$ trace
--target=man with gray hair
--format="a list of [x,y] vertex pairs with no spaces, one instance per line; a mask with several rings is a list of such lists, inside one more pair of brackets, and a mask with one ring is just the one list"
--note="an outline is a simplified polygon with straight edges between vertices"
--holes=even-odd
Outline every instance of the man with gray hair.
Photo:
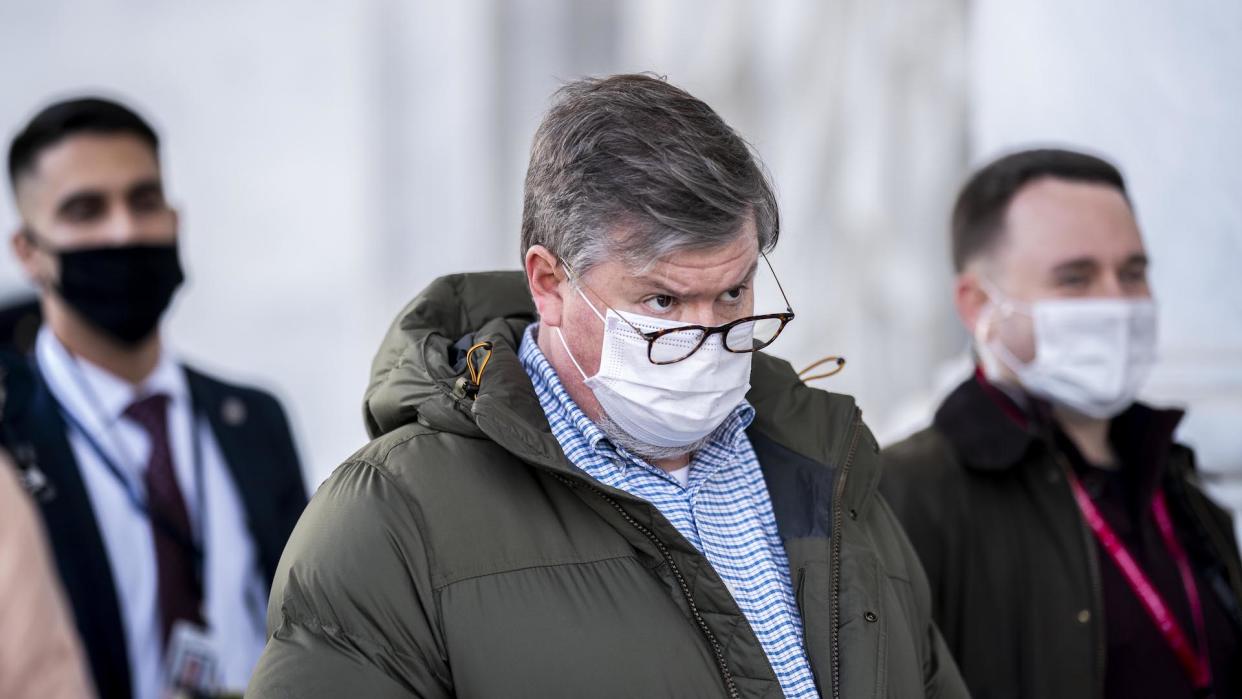
[[779,220],[773,191],[748,145],[705,104],[657,77],[622,75],[574,82],[561,89],[535,137],[526,184],[522,237],[524,273],[450,275],[431,284],[396,319],[374,362],[364,413],[373,441],[343,464],[316,494],[285,551],[269,607],[269,643],[248,692],[253,697],[745,697],[966,696],[962,681],[933,623],[926,578],[899,524],[877,493],[877,448],[852,399],[808,388],[786,363],[761,353],[796,316],[789,304],[756,310],[753,289],[758,274],[774,274],[764,255],[778,243]]

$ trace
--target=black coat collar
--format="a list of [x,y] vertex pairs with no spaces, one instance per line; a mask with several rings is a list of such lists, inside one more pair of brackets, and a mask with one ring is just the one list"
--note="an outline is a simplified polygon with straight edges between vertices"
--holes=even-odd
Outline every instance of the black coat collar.
[[[1032,448],[1037,448],[1058,432],[1051,421],[1047,405],[1032,399],[1024,401],[1029,408],[1025,409],[977,373],[952,392],[937,411],[933,424],[953,445],[965,464],[975,469],[1000,470],[1012,467],[1021,461]],[[1136,402],[1113,420],[1109,433],[1123,463],[1142,470],[1148,483],[1153,485],[1159,481],[1170,450],[1174,444],[1174,433],[1184,414],[1181,410],[1157,409]],[[1063,447],[1067,440],[1059,439]]]
[[949,395],[936,412],[933,423],[936,429],[946,436],[967,466],[980,469],[1005,469],[1017,464],[1038,439],[1038,433],[1017,404],[977,374],[961,384]]

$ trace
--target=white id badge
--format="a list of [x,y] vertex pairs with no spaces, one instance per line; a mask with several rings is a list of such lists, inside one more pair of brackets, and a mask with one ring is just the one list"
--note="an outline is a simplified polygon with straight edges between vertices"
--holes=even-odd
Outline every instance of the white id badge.
[[218,690],[219,662],[213,645],[205,629],[195,624],[182,620],[175,623],[172,628],[165,658],[166,679],[165,697],[200,696],[213,696]]

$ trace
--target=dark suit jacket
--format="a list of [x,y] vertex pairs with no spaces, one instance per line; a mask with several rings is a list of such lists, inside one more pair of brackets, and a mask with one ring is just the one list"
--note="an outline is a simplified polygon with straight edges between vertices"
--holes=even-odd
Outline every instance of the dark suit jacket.
[[[16,355],[0,355],[3,389],[1,442],[29,478],[40,474],[48,485],[35,493],[84,645],[101,699],[128,699],[131,695],[131,680],[117,593],[95,514],[67,436],[66,426],[55,401],[32,360]],[[275,397],[254,389],[227,384],[187,368],[189,388],[196,412],[207,417],[239,493],[266,583],[270,583],[283,548],[306,503],[306,490],[286,417]]]

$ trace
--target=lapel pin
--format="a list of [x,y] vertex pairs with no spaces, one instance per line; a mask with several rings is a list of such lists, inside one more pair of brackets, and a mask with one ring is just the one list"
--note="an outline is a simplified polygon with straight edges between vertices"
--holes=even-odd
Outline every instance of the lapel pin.
[[221,416],[226,425],[233,427],[237,427],[243,424],[247,418],[247,411],[243,402],[239,399],[235,397],[230,397],[225,400],[221,407]]

